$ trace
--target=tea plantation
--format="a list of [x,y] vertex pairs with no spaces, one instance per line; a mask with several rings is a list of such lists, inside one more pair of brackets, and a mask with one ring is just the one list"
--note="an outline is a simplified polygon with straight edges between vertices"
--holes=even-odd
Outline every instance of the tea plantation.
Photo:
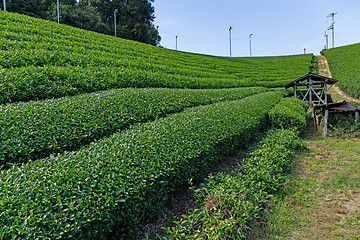
[[[0,209],[0,239],[105,239],[115,235],[128,239],[133,237],[142,225],[161,214],[161,210],[176,191],[186,186],[191,179],[202,180],[205,171],[214,166],[239,147],[245,147],[271,127],[269,119],[278,125],[285,121],[284,128],[295,123],[302,127],[303,119],[292,110],[280,111],[282,107],[274,107],[288,93],[281,89],[284,84],[305,74],[311,70],[315,72],[313,54],[277,57],[229,58],[194,54],[170,50],[87,31],[26,16],[0,11]],[[259,165],[257,172],[261,173],[263,168]],[[302,106],[294,102],[293,107]]]
[[15,14],[1,12],[0,17],[0,70],[2,78],[2,84],[0,90],[0,103],[35,100],[51,98],[122,87],[155,87],[178,88],[223,88],[252,86],[281,87],[286,83],[308,72],[311,65],[312,54],[305,55],[278,57],[250,58],[234,58],[232,62],[228,58],[199,55],[158,48],[139,43],[90,32],[51,22]]
[[346,93],[356,98],[360,98],[360,74],[359,69],[360,61],[359,57],[360,53],[360,44],[351,45],[324,50],[322,52],[326,57],[328,61],[330,69],[332,73],[332,77],[340,81],[338,84]]

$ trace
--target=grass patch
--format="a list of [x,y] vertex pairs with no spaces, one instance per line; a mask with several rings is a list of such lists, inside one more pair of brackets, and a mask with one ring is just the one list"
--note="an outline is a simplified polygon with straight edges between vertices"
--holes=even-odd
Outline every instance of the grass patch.
[[305,140],[310,149],[299,154],[297,167],[292,173],[287,185],[285,195],[274,197],[267,218],[268,223],[264,231],[267,235],[266,238],[271,239],[359,239],[360,235],[360,174],[358,170],[360,166],[360,162],[358,157],[360,146],[360,140],[355,138],[340,139],[331,137],[325,138],[314,132],[308,132],[309,137]]

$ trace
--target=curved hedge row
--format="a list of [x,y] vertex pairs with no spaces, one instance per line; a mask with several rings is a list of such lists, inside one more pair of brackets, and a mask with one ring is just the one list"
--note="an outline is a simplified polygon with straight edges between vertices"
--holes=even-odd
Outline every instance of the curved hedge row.
[[295,153],[295,149],[304,146],[297,134],[290,130],[278,129],[270,131],[266,137],[257,145],[255,149],[241,166],[230,175],[220,173],[215,176],[210,176],[206,184],[196,191],[196,197],[198,201],[198,207],[188,215],[184,215],[182,219],[176,222],[175,226],[166,228],[167,236],[161,236],[163,240],[208,239],[251,239],[255,235],[253,231],[258,231],[251,228],[251,224],[259,219],[264,209],[272,194],[276,193],[282,186],[286,179],[285,173],[290,169],[292,157]]
[[271,87],[275,84],[271,82],[260,84],[255,84],[249,81],[226,78],[212,79],[210,82],[208,78],[198,78],[190,76],[184,76],[159,72],[155,72],[133,69],[103,67],[91,68],[71,67],[67,66],[63,67],[52,66],[40,67],[34,67],[30,66],[25,68],[18,68],[6,70],[4,69],[0,70],[2,82],[0,90],[0,104],[22,101],[38,100],[51,98],[55,98],[93,92],[115,88],[126,88],[130,87],[145,88],[150,87],[165,88],[191,88],[196,89],[227,88],[261,86]]
[[307,124],[306,119],[306,113],[310,106],[309,104],[303,102],[302,100],[291,97],[283,98],[269,113],[270,122],[272,123],[272,126],[276,128],[293,129],[300,131],[300,132],[304,130]]
[[253,58],[233,58],[230,62],[228,58],[188,53],[170,50],[78,29],[48,21],[42,20],[3,11],[0,17],[0,104],[19,101],[25,101],[59,97],[122,87],[156,87],[179,88],[224,88],[257,86],[270,87],[281,87],[286,83],[308,72],[311,65],[312,54],[289,56]]
[[292,98],[284,98],[269,112],[271,124],[274,128],[268,132],[267,136],[257,145],[255,149],[233,173],[229,175],[220,173],[215,176],[210,176],[207,182],[199,189],[195,190],[197,205],[193,211],[173,223],[174,227],[166,227],[166,235],[161,237],[161,239],[177,239],[248,239],[254,236],[254,232],[258,229],[250,229],[253,223],[259,221],[266,207],[266,203],[270,200],[271,196],[280,190],[287,179],[286,174],[291,170],[292,164],[292,159],[295,153],[295,149],[301,147],[305,147],[298,135],[298,133],[303,131],[306,126],[306,111],[309,105],[298,99]]
[[133,123],[151,121],[157,118],[166,116],[171,113],[180,112],[185,108],[208,104],[220,101],[234,100],[258,93],[265,92],[267,88],[244,88],[240,89],[195,90],[187,89],[124,89],[112,90],[57,99],[34,102],[18,103],[0,106],[0,165],[8,165],[25,162],[31,159],[36,159],[49,156],[51,154],[78,149],[94,140],[110,135],[117,131],[127,128]]
[[137,125],[128,130],[113,135],[78,151],[39,160],[26,164],[19,168],[14,168],[0,172],[0,236],[5,239],[17,238],[81,239],[79,238],[97,239],[106,238],[114,229],[124,237],[129,237],[136,232],[141,223],[159,214],[160,208],[177,188],[187,183],[189,179],[198,177],[202,171],[212,165],[236,147],[247,144],[261,128],[266,126],[266,115],[275,104],[284,96],[284,92],[268,92],[251,96],[240,100],[218,103],[192,108],[180,113],[148,123]]

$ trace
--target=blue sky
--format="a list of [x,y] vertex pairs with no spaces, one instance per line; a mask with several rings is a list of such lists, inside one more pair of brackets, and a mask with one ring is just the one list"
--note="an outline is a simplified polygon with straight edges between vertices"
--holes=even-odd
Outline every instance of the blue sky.
[[[327,17],[331,12],[335,12],[335,46],[341,46],[360,42],[360,0],[305,0],[299,1],[289,0],[182,0],[155,0],[153,4],[156,18],[154,24],[159,27],[159,31],[162,38],[161,45],[170,49],[176,49],[176,36],[178,36],[178,50],[189,52],[200,53],[221,56],[229,56],[229,27],[232,26],[232,57],[249,56],[250,49],[249,45],[249,34],[253,34],[251,39],[253,56],[268,56],[302,54],[306,47],[306,52],[318,55],[325,44],[325,32],[331,24],[331,18]],[[331,32],[327,30],[329,37],[329,45],[331,48]]]

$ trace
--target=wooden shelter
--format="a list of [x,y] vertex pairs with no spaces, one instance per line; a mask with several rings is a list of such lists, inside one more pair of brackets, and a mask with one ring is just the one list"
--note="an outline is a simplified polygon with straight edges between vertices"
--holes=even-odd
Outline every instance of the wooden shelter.
[[339,81],[337,80],[311,73],[309,73],[289,83],[284,86],[286,89],[292,87],[294,88],[294,97],[299,98],[304,101],[312,105],[323,104],[327,104],[328,100],[327,97],[328,92],[333,85]]

